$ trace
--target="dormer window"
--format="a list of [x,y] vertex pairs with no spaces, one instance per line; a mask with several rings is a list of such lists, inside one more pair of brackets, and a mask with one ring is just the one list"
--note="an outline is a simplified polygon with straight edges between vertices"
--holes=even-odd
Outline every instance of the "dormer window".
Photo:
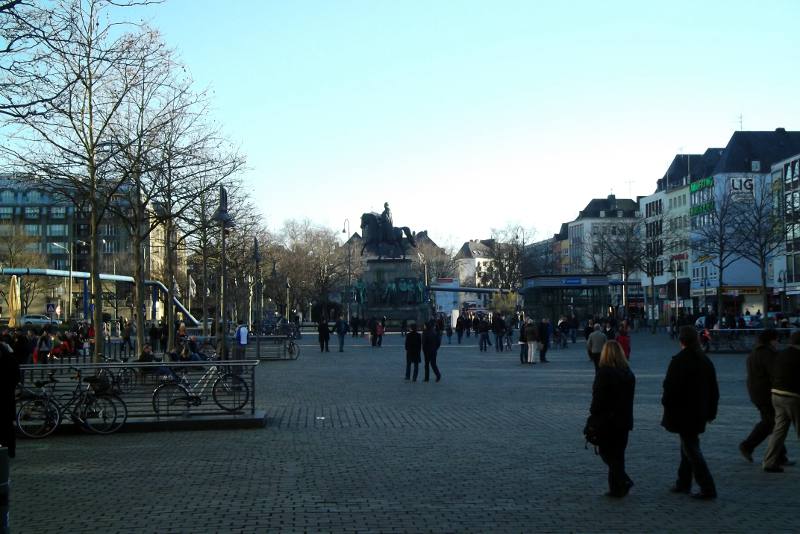
[[754,172],[761,172],[761,168],[760,161],[754,159],[751,163],[751,171]]

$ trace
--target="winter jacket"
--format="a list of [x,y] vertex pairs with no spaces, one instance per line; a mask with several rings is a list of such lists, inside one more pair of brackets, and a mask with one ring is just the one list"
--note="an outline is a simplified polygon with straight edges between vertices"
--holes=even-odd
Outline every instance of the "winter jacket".
[[746,361],[747,373],[747,387],[750,398],[754,405],[759,406],[771,406],[772,368],[778,353],[771,345],[757,345],[747,357]]
[[670,432],[677,433],[699,434],[705,431],[706,423],[716,419],[719,399],[719,392],[715,368],[710,359],[700,350],[694,351],[688,348],[683,350],[671,359],[663,385],[662,405],[663,409],[662,426]]

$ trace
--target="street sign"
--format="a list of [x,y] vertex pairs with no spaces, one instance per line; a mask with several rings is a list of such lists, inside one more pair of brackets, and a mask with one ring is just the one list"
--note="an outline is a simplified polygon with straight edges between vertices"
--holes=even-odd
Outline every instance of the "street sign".
[[47,303],[46,308],[46,314],[50,315],[56,313],[56,304],[54,303]]

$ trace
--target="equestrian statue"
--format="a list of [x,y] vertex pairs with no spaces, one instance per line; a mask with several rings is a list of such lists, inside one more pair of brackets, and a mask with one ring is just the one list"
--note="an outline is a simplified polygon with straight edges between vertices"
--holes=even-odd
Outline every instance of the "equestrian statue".
[[403,239],[404,234],[410,246],[416,247],[414,235],[408,227],[394,227],[391,212],[388,203],[384,203],[384,211],[380,214],[373,212],[361,214],[361,225],[363,241],[361,255],[367,250],[376,253],[379,259],[383,257],[395,257],[402,256],[405,260],[405,245]]

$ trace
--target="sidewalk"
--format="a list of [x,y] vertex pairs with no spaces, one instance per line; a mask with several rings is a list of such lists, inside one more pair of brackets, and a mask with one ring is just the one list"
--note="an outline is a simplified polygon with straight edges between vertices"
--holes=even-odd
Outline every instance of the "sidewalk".
[[[718,418],[700,439],[719,490],[719,500],[701,503],[669,492],[679,460],[678,439],[659,427],[661,382],[670,358],[679,348],[664,334],[639,333],[633,336],[632,366],[637,376],[635,423],[628,451],[628,470],[636,485],[626,500],[606,499],[606,467],[584,444],[581,433],[588,410],[593,370],[581,343],[548,353],[550,365],[520,366],[517,351],[479,353],[475,337],[464,340],[464,346],[443,344],[438,360],[444,377],[441,383],[404,382],[403,337],[388,334],[381,348],[371,348],[367,339],[348,337],[344,353],[338,353],[333,338],[330,353],[320,353],[315,335],[303,334],[300,360],[264,363],[257,370],[258,405],[268,413],[267,429],[58,437],[41,441],[21,441],[13,467],[12,526],[19,532],[60,532],[99,529],[115,532],[261,532],[422,531],[531,532],[796,531],[797,490],[800,485],[800,467],[789,468],[785,474],[767,474],[741,458],[736,448],[758,417],[746,396],[743,354],[714,355],[722,394]],[[787,444],[791,458],[800,458],[797,438],[791,431]]]

